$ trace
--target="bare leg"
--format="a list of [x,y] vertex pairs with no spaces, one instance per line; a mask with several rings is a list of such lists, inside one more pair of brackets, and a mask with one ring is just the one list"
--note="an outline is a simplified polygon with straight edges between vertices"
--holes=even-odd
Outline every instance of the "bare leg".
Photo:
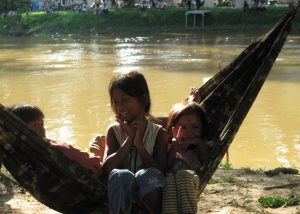
[[157,189],[150,192],[146,195],[144,196],[143,201],[145,205],[150,212],[152,214],[160,214],[161,212],[161,191],[158,189]]

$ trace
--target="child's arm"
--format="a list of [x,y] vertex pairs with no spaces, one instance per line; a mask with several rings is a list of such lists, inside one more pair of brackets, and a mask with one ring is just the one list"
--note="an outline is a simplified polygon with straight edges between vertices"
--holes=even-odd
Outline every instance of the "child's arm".
[[120,147],[118,143],[112,127],[109,127],[107,134],[105,149],[104,154],[104,160],[103,167],[105,171],[109,174],[113,169],[121,167],[125,161],[126,158],[131,149],[133,144],[133,139],[129,136]]
[[153,156],[152,156],[146,151],[144,146],[136,146],[137,151],[141,158],[143,163],[143,166],[146,168],[150,167],[154,167],[162,171],[164,173],[167,167],[167,141],[168,137],[166,132],[162,129],[160,129],[157,135],[153,152]]

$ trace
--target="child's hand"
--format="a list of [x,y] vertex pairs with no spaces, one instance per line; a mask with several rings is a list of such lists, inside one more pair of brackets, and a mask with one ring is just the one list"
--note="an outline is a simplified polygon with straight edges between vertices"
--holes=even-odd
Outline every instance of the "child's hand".
[[202,144],[202,140],[198,138],[190,138],[188,139],[183,140],[179,141],[176,141],[176,144],[178,144],[177,148],[185,151],[186,150],[190,147],[190,148],[194,147],[198,147],[197,146]]
[[194,87],[192,87],[190,93],[188,97],[188,100],[186,101],[191,102],[195,102],[199,104],[201,101],[200,90],[198,88]]
[[172,140],[172,145],[173,149],[177,152],[182,151],[184,150],[184,146],[182,142],[181,141],[177,141],[174,137]]
[[102,161],[104,153],[105,147],[105,136],[101,135],[96,135],[98,136],[94,136],[89,142],[89,150],[91,154],[91,156],[99,156],[101,161]]
[[206,144],[207,146],[211,148],[216,144],[215,141],[209,140],[211,141],[207,141]]
[[139,146],[143,146],[143,138],[147,123],[148,122],[143,121],[139,121],[135,120],[136,121],[133,121],[131,125],[133,126],[136,131],[133,145],[137,147]]
[[128,123],[118,116],[116,116],[116,121],[120,124],[121,128],[122,129],[123,129],[125,133],[130,137],[128,138],[134,139],[136,134],[136,130],[133,126],[132,124],[128,124]]
[[176,146],[176,149],[179,150],[186,150],[190,145],[194,145],[196,146],[200,143],[201,139],[196,136],[195,136],[191,134],[186,134],[186,130],[180,126],[178,127],[174,127],[172,128],[173,136],[175,136],[173,142],[174,140],[174,146]]

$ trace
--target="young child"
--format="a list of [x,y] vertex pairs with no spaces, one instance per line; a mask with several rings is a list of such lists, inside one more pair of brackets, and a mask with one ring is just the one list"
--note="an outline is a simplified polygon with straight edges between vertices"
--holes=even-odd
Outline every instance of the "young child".
[[152,213],[160,213],[161,209],[161,195],[160,188],[165,186],[165,181],[163,173],[166,169],[167,163],[166,153],[167,149],[167,134],[160,126],[155,124],[149,120],[150,102],[150,96],[146,80],[143,75],[137,72],[132,72],[124,74],[119,74],[112,79],[109,86],[109,92],[112,109],[116,116],[116,122],[108,127],[106,145],[104,157],[104,170],[109,174],[108,187],[109,206],[112,214],[119,213],[130,213],[132,204],[141,200]]
[[[102,173],[102,167],[101,158],[96,156],[92,157],[86,152],[83,151],[68,144],[64,143],[57,143],[51,140],[47,140],[51,145],[59,150],[68,158],[75,161],[81,165],[81,166],[95,174],[96,176],[100,176]],[[11,111],[21,119],[37,133],[37,135],[41,136],[42,138],[46,138],[46,134],[44,126],[44,115],[40,108],[30,105],[21,104],[17,105],[8,106],[7,109]]]
[[172,141],[171,147],[168,153],[168,163],[169,171],[166,177],[166,186],[163,191],[163,213],[197,213],[197,207],[199,192],[198,193],[199,183],[199,178],[197,173],[203,163],[208,159],[211,146],[213,142],[208,140],[208,123],[206,119],[205,113],[201,107],[194,102],[175,104],[169,116],[168,125],[168,132]]

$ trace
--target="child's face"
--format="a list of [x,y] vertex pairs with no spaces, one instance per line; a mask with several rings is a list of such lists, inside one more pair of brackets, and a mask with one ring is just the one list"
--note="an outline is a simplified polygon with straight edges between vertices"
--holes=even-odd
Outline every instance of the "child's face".
[[172,131],[173,137],[174,138],[178,140],[185,140],[191,138],[201,138],[203,134],[202,131],[202,126],[200,118],[195,114],[188,114],[180,117],[174,127],[172,127]]
[[44,125],[44,120],[45,119],[41,118],[40,119],[29,122],[28,125],[32,127],[35,132],[40,136],[45,138],[46,137]]
[[112,101],[112,107],[117,117],[118,117],[122,120],[130,122],[142,115],[144,116],[145,115],[144,106],[142,102],[141,102],[135,97],[130,96],[121,90],[117,88],[113,90],[111,99]]

